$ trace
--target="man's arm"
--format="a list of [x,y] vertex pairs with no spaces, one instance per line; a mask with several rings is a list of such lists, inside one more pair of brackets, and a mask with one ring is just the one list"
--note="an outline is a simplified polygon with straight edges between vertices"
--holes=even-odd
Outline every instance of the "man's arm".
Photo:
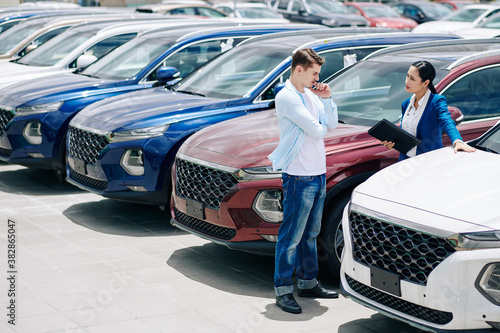
[[293,94],[294,95],[289,94],[285,95],[279,96],[276,101],[277,114],[288,119],[303,130],[306,134],[314,138],[322,138],[325,134],[327,130],[326,126],[317,121],[306,108],[299,95]]

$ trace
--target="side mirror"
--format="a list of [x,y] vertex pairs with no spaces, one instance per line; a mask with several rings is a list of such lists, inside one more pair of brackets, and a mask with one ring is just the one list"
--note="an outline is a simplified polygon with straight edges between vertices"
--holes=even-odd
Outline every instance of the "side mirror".
[[454,121],[456,125],[458,125],[463,121],[464,117],[464,116],[460,109],[456,107],[450,106],[448,106],[448,109],[451,115],[451,117]]
[[96,56],[87,54],[82,54],[84,55],[79,56],[77,60],[77,69],[78,67],[81,71],[82,70],[86,68],[98,59]]
[[309,13],[304,9],[300,9],[299,8],[298,13],[300,16],[305,16],[303,17],[308,16],[309,16]]
[[26,54],[32,51],[38,47],[39,46],[35,44],[31,44],[27,46],[24,51],[25,51],[25,55]]
[[167,66],[163,66],[157,69],[156,76],[158,81],[158,85],[164,85],[169,81],[178,77],[180,74],[179,70],[175,67]]
[[285,87],[285,83],[284,82],[280,82],[276,84],[274,88],[274,97],[276,97],[276,96],[279,92],[280,91]]

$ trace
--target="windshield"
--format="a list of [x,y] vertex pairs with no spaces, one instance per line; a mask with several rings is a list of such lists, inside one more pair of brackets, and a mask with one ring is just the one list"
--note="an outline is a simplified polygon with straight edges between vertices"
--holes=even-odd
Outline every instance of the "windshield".
[[282,17],[279,13],[274,12],[268,8],[262,7],[263,8],[255,7],[250,7],[246,8],[242,7],[237,7],[238,10],[242,18],[282,18]]
[[463,8],[452,13],[443,19],[450,21],[463,22],[471,22],[475,21],[478,17],[486,11],[486,9],[470,8]]
[[493,130],[483,138],[477,143],[476,147],[482,147],[483,149],[484,150],[496,153],[500,153],[500,127],[496,126],[495,130]]
[[311,11],[311,13],[324,15],[325,13],[348,14],[348,12],[346,8],[342,4],[334,2],[335,1],[309,1],[308,5]]
[[450,10],[444,6],[438,4],[430,3],[423,3],[418,5],[421,9],[426,15],[427,16],[435,18],[441,18],[449,14],[450,14],[451,10]]
[[396,18],[400,18],[401,16],[390,7],[386,6],[363,6],[361,7],[367,17],[371,18],[390,17]]
[[29,25],[23,24],[15,26],[1,34],[0,37],[0,54],[5,54],[17,45],[26,38],[41,28],[47,22],[38,22],[35,24],[31,24]]
[[125,44],[120,48],[117,49],[90,66],[81,73],[84,75],[88,75],[104,79],[121,80],[132,78],[134,77],[149,64],[165,51],[172,46],[175,41],[172,37],[163,39],[155,38],[148,39],[135,40]]
[[500,29],[500,14],[497,14],[489,18],[477,26],[477,27],[486,28],[496,29]]
[[[405,80],[407,72],[412,61],[405,60],[381,62],[375,61],[363,61],[355,64],[328,83],[332,91],[333,99],[338,107],[339,119],[346,123],[355,125],[368,126],[373,126],[379,121],[384,118],[395,123],[399,122],[401,117],[401,103],[406,99],[412,95],[405,91]],[[438,83],[445,74],[445,72],[436,68],[436,78],[433,83]]]
[[18,63],[34,66],[53,66],[59,61],[90,38],[96,34],[92,31],[78,31],[71,34],[63,33],[43,44],[19,60]]
[[198,71],[192,74],[175,86],[174,90],[187,91],[192,92],[214,98],[241,98],[253,90],[259,82],[289,55],[288,51],[270,48],[260,48],[257,53],[254,46],[237,48],[230,52],[227,52],[216,58]]

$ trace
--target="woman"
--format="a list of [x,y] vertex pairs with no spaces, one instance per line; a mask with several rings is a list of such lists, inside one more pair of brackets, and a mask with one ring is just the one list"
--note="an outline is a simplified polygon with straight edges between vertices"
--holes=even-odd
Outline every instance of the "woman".
[[[438,149],[443,147],[442,140],[443,129],[451,140],[453,144],[455,153],[460,150],[468,152],[472,152],[476,149],[464,143],[448,110],[446,98],[438,94],[432,82],[436,75],[434,67],[428,61],[417,61],[411,65],[408,71],[405,82],[406,86],[406,91],[414,95],[402,103],[402,116],[401,127],[406,131],[423,141],[405,154],[400,154],[399,160],[403,160],[432,150]],[[389,149],[394,148],[394,143],[389,141],[380,142]]]

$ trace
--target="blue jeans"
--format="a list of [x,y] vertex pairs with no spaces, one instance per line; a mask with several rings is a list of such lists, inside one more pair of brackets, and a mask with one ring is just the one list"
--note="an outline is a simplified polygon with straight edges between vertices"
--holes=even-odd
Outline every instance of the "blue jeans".
[[326,189],[325,182],[325,175],[313,176],[293,176],[283,173],[282,177],[284,194],[283,205],[283,221],[279,229],[275,257],[275,270],[274,279],[276,297],[293,292],[292,274],[296,275],[299,289],[310,289],[317,285],[318,264],[316,239],[320,231]]

